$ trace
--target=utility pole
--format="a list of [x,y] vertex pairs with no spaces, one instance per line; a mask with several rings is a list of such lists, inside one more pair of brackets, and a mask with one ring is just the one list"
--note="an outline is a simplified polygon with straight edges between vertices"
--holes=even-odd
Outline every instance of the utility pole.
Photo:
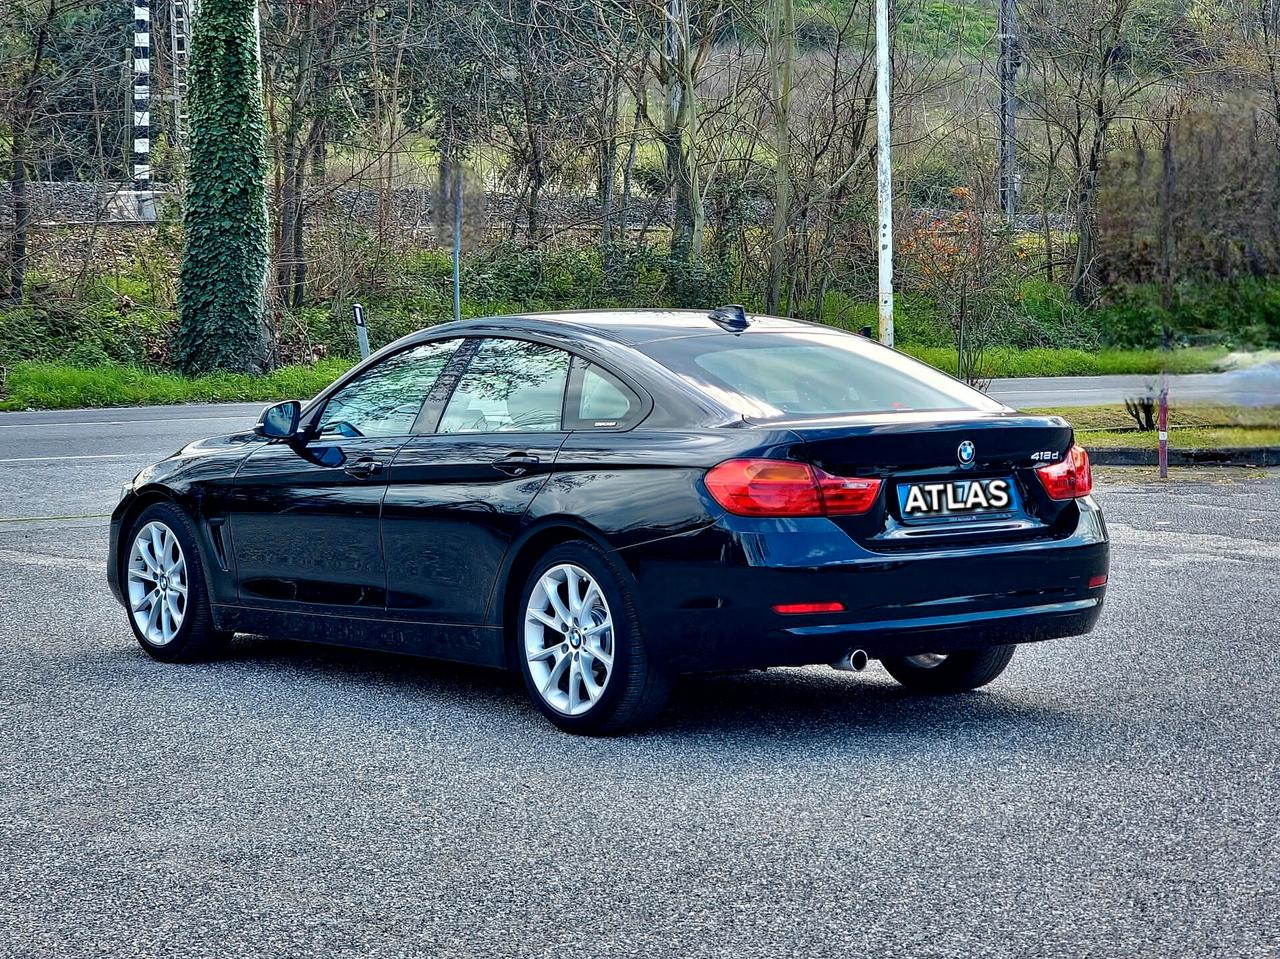
[[1000,0],[998,14],[999,149],[998,184],[1000,206],[1007,220],[1012,223],[1016,213],[1018,186],[1016,147],[1016,80],[1020,62],[1017,17],[1017,0]]
[[887,346],[894,346],[893,289],[893,240],[892,219],[893,215],[890,106],[892,65],[890,47],[888,10],[889,0],[876,0],[875,12],[877,69],[876,85],[877,99],[877,174],[879,226],[878,235],[878,292],[880,341]]

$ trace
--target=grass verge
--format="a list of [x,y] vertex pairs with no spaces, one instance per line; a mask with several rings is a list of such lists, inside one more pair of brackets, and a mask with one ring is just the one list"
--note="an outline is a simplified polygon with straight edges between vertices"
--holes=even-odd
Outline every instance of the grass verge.
[[[1207,448],[1280,446],[1280,407],[1253,408],[1204,404],[1193,404],[1169,409],[1169,441],[1172,448]],[[1073,408],[1051,408],[1032,411],[1060,415],[1072,423],[1078,438],[1085,448],[1122,447],[1153,449],[1158,448],[1158,433],[1139,431],[1123,407],[1096,406]]]
[[262,376],[222,373],[190,378],[178,374],[153,372],[134,366],[117,365],[81,368],[65,364],[38,362],[17,363],[8,373],[4,392],[0,397],[0,410],[55,409],[213,402],[262,401],[312,397],[350,367],[349,360],[327,359],[315,364],[284,367]]
[[[1174,351],[1105,349],[1094,352],[1072,349],[1035,349],[1019,350],[1000,348],[987,351],[983,358],[983,373],[992,378],[1040,376],[1134,375],[1156,375],[1166,368],[1170,374],[1213,372],[1216,363],[1228,353],[1224,348],[1187,348]],[[903,351],[955,376],[957,365],[955,350],[943,347],[918,347],[907,345]]]

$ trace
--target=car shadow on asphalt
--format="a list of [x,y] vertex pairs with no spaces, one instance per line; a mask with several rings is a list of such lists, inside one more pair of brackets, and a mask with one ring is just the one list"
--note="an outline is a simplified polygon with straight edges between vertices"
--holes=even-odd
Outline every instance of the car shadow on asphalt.
[[[842,746],[857,736],[863,745],[883,739],[887,749],[900,750],[904,741],[959,741],[984,746],[1021,741],[1079,737],[1087,724],[1081,712],[1048,694],[1028,698],[1024,687],[999,678],[991,686],[969,693],[944,696],[917,696],[903,690],[874,662],[864,673],[852,674],[823,668],[783,669],[679,677],[670,704],[652,727],[637,735],[645,739],[694,741],[708,744],[723,741]],[[497,735],[506,723],[526,731],[540,720],[517,674],[409,656],[259,637],[239,636],[223,662],[224,668],[248,665],[283,671],[289,678],[314,680],[367,690],[369,708],[378,708],[389,695],[401,703],[428,702],[483,713]],[[350,708],[360,701],[346,693],[341,699]]]

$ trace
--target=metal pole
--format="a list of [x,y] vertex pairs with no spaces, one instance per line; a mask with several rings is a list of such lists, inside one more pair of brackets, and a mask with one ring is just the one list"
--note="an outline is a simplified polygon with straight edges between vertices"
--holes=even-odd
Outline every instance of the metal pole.
[[1018,184],[1016,149],[1016,80],[1019,62],[1016,0],[1000,0],[998,19],[999,56],[998,61],[999,97],[999,197],[1001,209],[1011,224],[1016,212]]
[[893,245],[892,226],[893,206],[892,187],[890,106],[891,66],[888,11],[889,0],[876,0],[877,112],[877,175],[879,224],[878,239],[878,257],[879,327],[880,341],[891,348],[894,344],[893,293]]
[[361,359],[367,358],[370,353],[364,307],[359,303],[353,303],[352,311]]
[[1160,385],[1158,415],[1159,476],[1163,479],[1168,479],[1168,387],[1167,372],[1162,372]]
[[461,320],[460,267],[462,216],[462,199],[463,183],[461,162],[455,157],[452,164],[453,182],[453,227],[452,248],[453,270],[453,317],[455,321]]

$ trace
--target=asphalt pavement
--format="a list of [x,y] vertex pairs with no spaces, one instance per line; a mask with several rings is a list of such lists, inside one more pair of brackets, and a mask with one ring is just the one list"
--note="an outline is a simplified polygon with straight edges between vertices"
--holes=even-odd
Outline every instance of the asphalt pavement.
[[1022,648],[1003,677],[976,694],[927,700],[904,695],[877,664],[857,676],[816,668],[684,680],[659,726],[633,738],[600,741],[566,737],[542,721],[513,679],[488,671],[241,636],[225,661],[191,666],[158,665],[139,651],[104,582],[107,514],[122,480],[189,438],[244,426],[258,406],[2,416],[0,428],[0,956],[545,956],[1274,957],[1280,954],[1280,625],[1280,475],[1180,471],[1167,487],[1118,470],[1099,476],[1114,546],[1108,604],[1093,635]]

